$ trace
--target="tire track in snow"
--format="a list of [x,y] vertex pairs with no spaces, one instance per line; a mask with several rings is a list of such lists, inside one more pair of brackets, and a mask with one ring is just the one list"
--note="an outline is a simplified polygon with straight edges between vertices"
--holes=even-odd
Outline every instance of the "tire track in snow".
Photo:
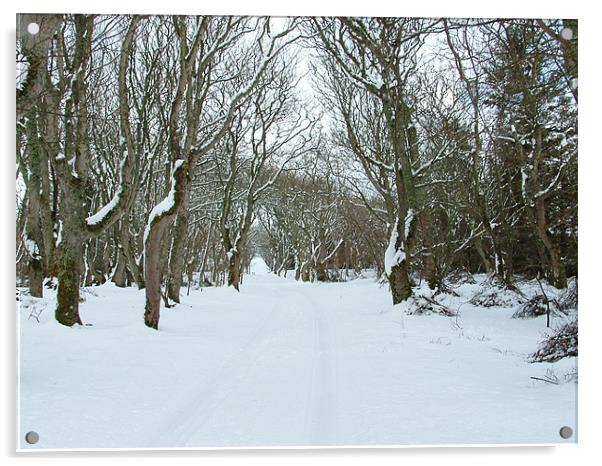
[[326,310],[305,294],[306,300],[310,308],[304,311],[312,315],[313,323],[313,348],[311,353],[312,365],[308,394],[308,403],[306,407],[306,427],[308,444],[317,446],[334,445],[335,435],[334,416],[335,372],[333,368],[334,356],[331,334],[330,322]]
[[212,415],[227,398],[236,386],[253,367],[249,362],[254,361],[262,348],[262,341],[271,334],[268,328],[274,326],[276,313],[276,306],[271,306],[271,310],[262,320],[252,333],[251,337],[225,362],[209,382],[203,382],[190,391],[175,413],[171,414],[166,424],[162,424],[148,442],[148,447],[156,448],[158,446],[174,447],[183,446],[196,446],[187,444],[194,435],[210,420]]

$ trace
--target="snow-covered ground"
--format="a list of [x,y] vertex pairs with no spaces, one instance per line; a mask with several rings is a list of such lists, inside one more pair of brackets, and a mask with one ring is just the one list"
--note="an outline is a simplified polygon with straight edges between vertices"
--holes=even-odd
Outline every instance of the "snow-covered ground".
[[[25,297],[20,312],[20,440],[29,430],[38,432],[41,440],[35,446],[20,442],[22,449],[352,445],[379,445],[574,442],[577,436],[563,441],[557,433],[562,425],[576,427],[576,384],[572,381],[555,385],[530,378],[555,375],[562,381],[564,374],[575,370],[576,358],[553,363],[528,363],[525,358],[536,349],[545,329],[545,317],[512,320],[513,308],[476,308],[467,302],[479,289],[479,283],[458,288],[459,297],[448,298],[446,305],[460,311],[459,317],[407,316],[391,305],[388,290],[369,279],[327,284],[300,283],[268,274],[264,264],[257,260],[238,293],[225,287],[191,291],[176,308],[162,310],[159,332],[143,326],[144,293],[134,288],[120,289],[111,284],[85,289],[81,313],[86,326],[67,329],[53,320],[54,294],[49,290],[43,301]],[[41,311],[39,324],[31,315],[32,306]]]

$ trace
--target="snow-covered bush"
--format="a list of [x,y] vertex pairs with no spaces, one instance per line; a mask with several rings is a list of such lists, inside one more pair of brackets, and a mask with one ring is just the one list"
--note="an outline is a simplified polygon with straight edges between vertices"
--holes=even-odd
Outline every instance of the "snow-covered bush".
[[571,309],[576,309],[578,305],[578,290],[577,279],[569,280],[568,286],[564,292],[558,297],[557,301],[557,305],[560,310],[565,311]]
[[453,310],[437,301],[432,297],[424,295],[412,295],[405,301],[397,305],[397,306],[401,307],[404,313],[410,315],[428,315],[435,314],[447,316],[455,316],[456,312]]
[[554,362],[566,357],[574,357],[578,356],[578,322],[576,318],[559,326],[555,331],[541,342],[538,350],[529,357],[531,362]]
[[515,307],[524,303],[526,299],[514,290],[496,283],[485,283],[481,289],[473,296],[469,302],[474,306],[483,307]]
[[477,282],[475,279],[473,274],[466,270],[460,269],[455,270],[451,270],[446,278],[447,281],[454,284],[476,284]]
[[547,314],[548,310],[548,304],[550,307],[550,312],[553,313],[555,306],[549,302],[546,304],[547,299],[542,295],[536,295],[523,304],[519,306],[512,316],[512,318],[532,318]]
[[444,295],[455,297],[460,297],[460,294],[454,290],[454,289],[444,282],[439,285],[433,296]]

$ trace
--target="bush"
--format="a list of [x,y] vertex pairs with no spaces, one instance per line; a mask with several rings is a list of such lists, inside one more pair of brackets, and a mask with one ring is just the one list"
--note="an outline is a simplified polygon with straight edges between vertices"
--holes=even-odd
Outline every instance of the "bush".
[[483,307],[514,307],[525,302],[525,299],[515,291],[509,288],[496,284],[492,284],[490,285],[485,285],[483,289],[473,296],[469,302],[474,306]]
[[578,357],[578,324],[577,319],[565,323],[559,327],[549,336],[541,342],[538,350],[530,356],[530,362],[554,362],[566,357]]
[[436,314],[446,316],[453,316],[457,315],[455,311],[440,303],[431,297],[423,295],[414,295],[407,299],[405,309],[405,313],[409,315],[427,315]]
[[[546,304],[546,298],[542,295],[536,295],[525,303],[519,306],[512,316],[512,318],[532,318],[540,316],[547,314],[548,308]],[[547,303],[549,304],[551,313],[553,313],[554,309],[552,303]]]
[[465,270],[459,269],[451,270],[446,278],[450,283],[457,284],[476,284],[477,282],[474,277],[473,274]]
[[563,311],[571,309],[576,309],[578,306],[578,291],[577,280],[575,279],[570,281],[567,288],[558,299],[557,302],[558,308]]

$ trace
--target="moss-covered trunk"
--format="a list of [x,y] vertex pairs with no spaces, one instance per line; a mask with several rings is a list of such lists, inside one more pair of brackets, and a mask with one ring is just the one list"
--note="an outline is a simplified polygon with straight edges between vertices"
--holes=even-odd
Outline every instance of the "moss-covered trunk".
[[62,241],[59,247],[57,270],[58,281],[57,300],[57,305],[55,313],[56,320],[63,325],[70,326],[77,324],[82,324],[79,313],[80,288],[81,274],[81,259],[83,256],[83,242],[80,235],[69,225],[65,222]]
[[391,268],[391,272],[388,276],[388,278],[392,295],[393,304],[398,304],[407,299],[411,296],[412,292],[411,281],[410,283],[407,267],[406,260],[403,260],[401,263]]

